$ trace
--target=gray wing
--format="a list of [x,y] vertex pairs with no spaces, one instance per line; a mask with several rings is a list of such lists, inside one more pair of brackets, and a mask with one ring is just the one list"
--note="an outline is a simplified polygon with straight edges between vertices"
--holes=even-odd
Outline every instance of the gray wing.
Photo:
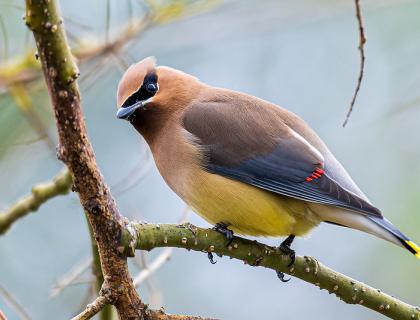
[[347,189],[329,174],[328,167],[322,154],[301,135],[289,127],[284,120],[284,116],[277,107],[248,96],[226,96],[222,99],[197,102],[188,107],[183,116],[183,127],[197,139],[193,142],[199,144],[201,150],[205,153],[203,166],[211,173],[217,174],[276,193],[311,202],[321,203],[336,206],[371,215],[382,216],[380,211],[366,200]]

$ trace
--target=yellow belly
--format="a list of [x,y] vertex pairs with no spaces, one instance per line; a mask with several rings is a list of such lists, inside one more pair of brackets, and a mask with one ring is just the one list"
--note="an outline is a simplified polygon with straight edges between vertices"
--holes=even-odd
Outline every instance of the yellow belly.
[[257,236],[286,236],[292,234],[299,236],[305,235],[321,221],[309,210],[305,202],[288,197],[279,195],[230,179],[214,174],[201,172],[191,179],[192,183],[188,183],[188,193],[183,198],[194,211],[212,224],[221,223],[226,223],[232,231],[239,234]]

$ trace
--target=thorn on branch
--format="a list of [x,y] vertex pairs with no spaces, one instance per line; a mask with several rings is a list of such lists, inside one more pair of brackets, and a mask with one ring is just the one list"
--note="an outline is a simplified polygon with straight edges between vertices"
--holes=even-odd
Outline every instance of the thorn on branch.
[[356,16],[358,24],[359,34],[359,44],[358,48],[360,53],[360,61],[359,74],[355,90],[345,119],[343,123],[343,127],[345,127],[349,119],[354,107],[356,99],[358,95],[361,85],[363,79],[365,62],[365,57],[364,46],[366,42],[366,38],[364,32],[364,28],[362,14],[360,4],[360,0],[355,0]]

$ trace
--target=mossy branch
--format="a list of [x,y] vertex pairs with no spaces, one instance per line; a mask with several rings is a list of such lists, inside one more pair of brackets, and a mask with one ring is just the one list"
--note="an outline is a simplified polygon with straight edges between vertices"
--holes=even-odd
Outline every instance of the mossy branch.
[[72,183],[72,178],[70,172],[66,169],[62,170],[52,181],[35,185],[32,189],[31,194],[30,194],[19,200],[6,210],[0,213],[0,235],[5,233],[10,228],[14,222],[30,213],[38,210],[41,205],[50,199],[59,195],[67,194],[70,190]]
[[133,249],[146,250],[151,250],[158,247],[174,247],[203,252],[212,252],[219,255],[238,259],[251,266],[259,266],[286,273],[310,283],[333,294],[346,303],[360,305],[380,313],[392,319],[405,320],[420,320],[420,307],[414,307],[378,290],[331,269],[325,266],[312,257],[297,257],[293,267],[288,267],[290,258],[282,253],[279,249],[235,236],[231,245],[226,248],[226,238],[215,230],[199,228],[188,223],[183,225],[130,223],[123,237],[123,246],[128,254],[133,255]]

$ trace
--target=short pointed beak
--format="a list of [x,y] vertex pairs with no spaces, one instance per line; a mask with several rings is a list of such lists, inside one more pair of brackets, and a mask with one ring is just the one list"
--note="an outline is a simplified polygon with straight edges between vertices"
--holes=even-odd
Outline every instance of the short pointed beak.
[[143,106],[143,103],[140,101],[130,106],[124,107],[120,107],[117,112],[116,116],[120,119],[130,120],[130,118],[134,113],[135,111]]

